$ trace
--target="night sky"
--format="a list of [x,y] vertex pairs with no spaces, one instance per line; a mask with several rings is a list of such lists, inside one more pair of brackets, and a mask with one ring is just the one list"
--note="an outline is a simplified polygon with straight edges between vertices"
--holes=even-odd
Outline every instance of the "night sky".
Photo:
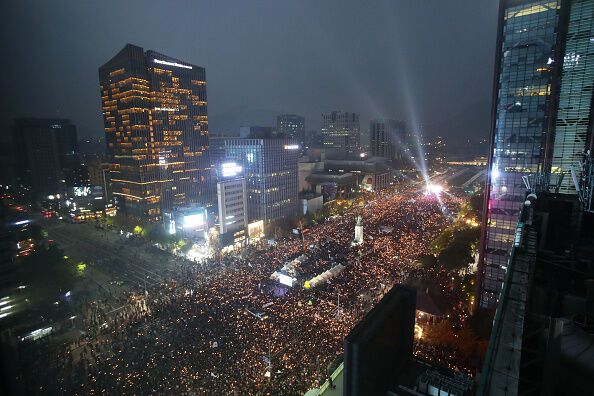
[[438,134],[459,138],[482,138],[488,135],[498,0],[427,0],[353,1],[349,0],[239,1],[28,1],[11,0],[3,4],[0,28],[2,110],[0,128],[5,137],[13,117],[24,116],[70,118],[78,127],[80,137],[103,136],[97,69],[129,42],[206,68],[211,132],[234,131],[241,125],[272,125],[275,115],[285,112],[305,115],[307,129],[319,129],[320,111],[340,110],[360,112],[362,132],[367,132],[369,118],[388,117],[406,120],[409,125],[421,125],[426,135]]

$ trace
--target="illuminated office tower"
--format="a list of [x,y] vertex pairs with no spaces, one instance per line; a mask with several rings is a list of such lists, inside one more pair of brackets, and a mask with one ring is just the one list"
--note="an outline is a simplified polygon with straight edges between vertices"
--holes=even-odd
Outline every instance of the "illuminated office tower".
[[591,109],[594,75],[594,0],[551,1],[503,0],[500,7],[491,136],[491,145],[479,263],[479,307],[495,307],[506,271],[521,204],[525,199],[527,189],[522,177],[531,174],[552,174],[551,183],[561,173],[566,173],[560,193],[574,193],[571,177],[567,174],[585,149],[591,146],[592,113]]
[[214,188],[211,184],[208,151],[208,126],[205,69],[153,51],[145,51],[139,47],[127,44],[121,51],[99,69],[99,75],[104,122],[109,160],[112,192],[119,209],[129,216],[159,220],[163,210],[195,203],[210,204],[214,196]]
[[246,182],[243,176],[243,167],[236,162],[228,161],[220,164],[218,171],[217,193],[219,220],[219,227],[221,240],[226,247],[236,242],[243,242],[246,238],[246,232],[248,224]]
[[359,114],[338,111],[327,113],[322,113],[321,118],[321,132],[323,139],[323,147],[344,154],[353,154],[360,148],[360,131]]
[[219,147],[218,151],[222,152],[226,162],[232,160],[242,167],[247,189],[247,208],[248,218],[250,223],[261,220],[266,224],[279,219],[288,218],[297,214],[298,202],[298,164],[299,146],[295,140],[279,138],[261,139],[223,138],[216,141]]

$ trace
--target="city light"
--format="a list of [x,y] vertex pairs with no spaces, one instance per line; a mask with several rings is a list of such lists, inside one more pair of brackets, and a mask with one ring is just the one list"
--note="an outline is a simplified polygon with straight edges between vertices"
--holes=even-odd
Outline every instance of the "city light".
[[165,65],[183,68],[189,69],[193,69],[193,67],[175,62],[173,62],[157,59],[152,60],[156,63]]
[[500,175],[500,173],[498,169],[494,167],[491,172],[491,177],[493,181],[496,181]]
[[231,177],[236,176],[242,172],[242,166],[241,166],[234,162],[227,162],[229,163],[224,163],[221,165],[222,177]]
[[437,196],[438,195],[444,190],[443,186],[436,184],[428,184],[426,188],[426,194],[432,194]]
[[196,228],[204,225],[205,221],[203,212],[198,214],[186,215],[184,218],[184,228]]
[[284,145],[284,149],[289,150],[295,150],[299,149],[299,145]]

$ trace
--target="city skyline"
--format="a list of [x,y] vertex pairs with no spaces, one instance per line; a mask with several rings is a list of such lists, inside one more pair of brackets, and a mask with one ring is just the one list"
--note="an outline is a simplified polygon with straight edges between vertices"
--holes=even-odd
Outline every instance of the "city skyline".
[[[240,125],[272,125],[276,116],[285,113],[299,114],[306,118],[306,130],[319,129],[320,112],[338,109],[361,114],[362,125],[367,126],[372,118],[404,119],[408,125],[422,125],[427,134],[468,137],[487,137],[495,26],[496,6],[487,0],[449,5],[434,5],[385,2],[371,9],[356,3],[340,4],[295,3],[281,6],[266,2],[253,5],[237,5],[233,8],[218,5],[185,3],[178,7],[187,9],[173,30],[164,24],[123,23],[134,11],[152,19],[156,10],[130,2],[116,15],[107,15],[104,9],[90,5],[69,5],[69,13],[61,13],[56,5],[37,4],[40,21],[28,14],[27,3],[9,7],[10,18],[4,26],[3,45],[13,62],[5,65],[10,75],[26,72],[31,76],[20,89],[12,80],[2,80],[3,89],[11,93],[12,101],[4,108],[0,128],[6,128],[12,118],[24,116],[71,118],[78,127],[81,138],[102,136],[95,68],[128,42],[201,65],[208,70],[212,133],[235,132]],[[437,29],[447,30],[452,38],[438,46],[432,46]],[[182,22],[198,11],[202,15],[208,15],[199,26]],[[462,49],[457,42],[481,52],[470,59],[462,57]],[[412,21],[422,17],[432,30],[419,29]],[[474,15],[459,22],[446,22],[461,12]],[[241,40],[245,33],[254,34],[258,41]],[[292,15],[293,21],[287,25],[281,15]],[[27,95],[33,88],[42,94],[37,97]],[[78,37],[85,37],[89,45],[81,46]],[[188,35],[198,35],[201,40],[185,40]],[[53,73],[37,74],[43,66]],[[362,29],[373,22],[375,29]],[[10,41],[9,37],[19,37],[18,43]],[[281,62],[271,67],[272,58]],[[30,114],[30,108],[37,108],[36,114]],[[455,56],[462,62],[450,62]],[[457,89],[462,83],[467,89]]]
[[0,30],[4,72],[0,74],[0,88],[4,95],[0,127],[0,395],[139,394],[321,396],[422,395],[494,396],[518,394],[585,395],[594,383],[594,327],[588,325],[594,310],[594,0],[376,0],[210,2],[189,0],[158,4],[149,1],[43,2],[12,2]]

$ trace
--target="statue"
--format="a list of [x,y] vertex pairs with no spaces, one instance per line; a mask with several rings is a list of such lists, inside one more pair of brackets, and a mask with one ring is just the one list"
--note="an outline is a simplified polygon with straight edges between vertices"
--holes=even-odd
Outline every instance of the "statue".
[[352,243],[353,246],[359,246],[363,244],[363,221],[361,216],[357,216],[356,221],[355,228],[355,232],[354,239]]

